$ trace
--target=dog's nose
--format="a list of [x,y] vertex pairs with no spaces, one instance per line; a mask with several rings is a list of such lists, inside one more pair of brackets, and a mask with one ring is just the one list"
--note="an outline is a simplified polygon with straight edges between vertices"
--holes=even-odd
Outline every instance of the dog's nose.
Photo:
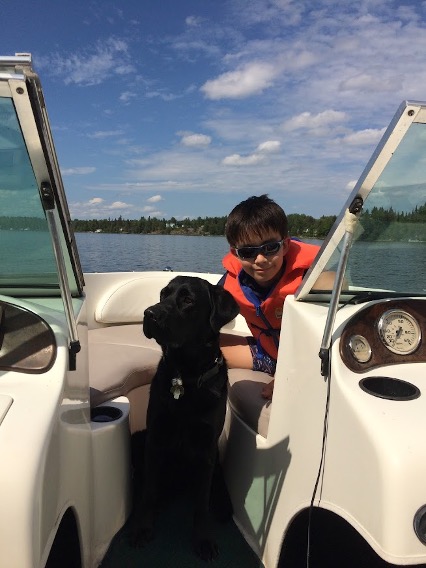
[[144,312],[144,319],[149,320],[155,320],[155,314],[152,310],[151,308],[147,308]]

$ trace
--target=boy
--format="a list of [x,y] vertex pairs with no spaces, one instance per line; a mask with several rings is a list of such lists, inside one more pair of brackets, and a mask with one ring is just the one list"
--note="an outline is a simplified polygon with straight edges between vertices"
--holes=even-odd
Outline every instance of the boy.
[[[283,304],[287,295],[295,292],[319,250],[318,246],[291,240],[288,234],[288,224],[286,215],[283,209],[266,195],[253,196],[242,202],[233,209],[228,217],[225,230],[225,235],[230,245],[230,252],[223,258],[223,265],[227,272],[221,282],[225,288],[234,296],[253,336],[246,338],[223,334],[221,341],[221,349],[229,367],[245,368],[265,372],[274,377],[278,350]],[[262,390],[262,396],[267,399],[272,399],[273,380]]]

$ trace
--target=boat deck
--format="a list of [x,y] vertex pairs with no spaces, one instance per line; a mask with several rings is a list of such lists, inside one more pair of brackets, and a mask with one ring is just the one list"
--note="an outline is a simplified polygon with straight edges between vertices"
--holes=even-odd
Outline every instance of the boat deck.
[[[154,539],[138,549],[130,545],[131,518],[114,538],[108,551],[99,568],[177,568],[199,568],[209,566],[209,568],[265,568],[262,563],[246,542],[233,520],[222,523],[214,520],[214,528],[220,553],[217,558],[210,562],[205,562],[196,555],[192,547],[191,534],[193,519],[192,501],[187,490],[183,489],[181,493],[161,505],[156,524],[156,531]],[[132,436],[132,461],[135,472],[136,483],[143,481],[137,477],[142,467],[141,455],[143,457],[144,433],[137,433]]]
[[101,564],[101,568],[173,568],[230,568],[263,568],[263,564],[249,547],[233,521],[222,524],[217,522],[215,526],[219,551],[219,556],[211,562],[206,562],[196,556],[192,548],[191,539],[192,513],[184,498],[180,498],[161,511],[158,521],[156,537],[142,548],[133,548],[129,543],[129,523],[116,535],[106,556]]

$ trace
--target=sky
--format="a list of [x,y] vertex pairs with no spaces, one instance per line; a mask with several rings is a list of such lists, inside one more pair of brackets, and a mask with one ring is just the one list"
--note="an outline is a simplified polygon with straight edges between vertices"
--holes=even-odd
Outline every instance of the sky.
[[238,203],[252,195],[268,194],[288,212],[319,216],[338,214],[402,100],[426,100],[426,2],[381,0],[121,0],[20,0],[0,0],[1,17],[0,54],[32,53],[33,65],[41,80],[72,219],[157,217],[171,219],[224,216]]

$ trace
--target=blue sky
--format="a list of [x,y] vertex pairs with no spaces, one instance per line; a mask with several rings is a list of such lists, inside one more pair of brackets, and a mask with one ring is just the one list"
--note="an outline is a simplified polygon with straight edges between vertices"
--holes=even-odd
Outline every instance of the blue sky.
[[315,217],[338,213],[402,100],[426,100],[426,2],[379,0],[216,0],[129,0],[125,1],[57,0],[0,1],[2,23],[0,55],[30,52],[42,83],[72,218],[137,218],[144,216],[185,218],[226,215],[239,201],[255,194],[267,193],[291,213],[306,213]]

